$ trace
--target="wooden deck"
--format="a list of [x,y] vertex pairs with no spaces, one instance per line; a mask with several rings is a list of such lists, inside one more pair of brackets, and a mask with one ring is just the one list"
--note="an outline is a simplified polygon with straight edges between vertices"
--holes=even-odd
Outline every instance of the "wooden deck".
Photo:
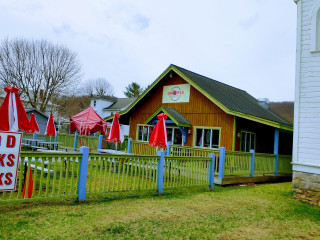
[[226,176],[223,178],[218,178],[217,175],[214,179],[214,184],[221,185],[231,185],[245,183],[261,183],[266,182],[264,183],[271,182],[291,182],[292,180],[292,174],[279,174],[278,176],[270,175],[258,175],[253,177],[247,176]]

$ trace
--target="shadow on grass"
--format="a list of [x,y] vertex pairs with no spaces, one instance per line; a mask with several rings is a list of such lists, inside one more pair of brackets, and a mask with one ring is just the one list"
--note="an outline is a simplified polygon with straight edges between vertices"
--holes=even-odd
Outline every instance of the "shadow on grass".
[[19,201],[15,202],[2,202],[0,206],[0,212],[2,213],[15,211],[23,209],[33,208],[35,206],[74,206],[92,204],[104,202],[110,202],[129,199],[169,199],[184,199],[192,195],[201,194],[206,192],[209,193],[220,192],[224,191],[224,188],[219,186],[214,186],[213,191],[209,191],[208,186],[190,186],[188,187],[184,187],[164,188],[164,192],[162,196],[159,196],[155,190],[141,190],[117,192],[107,192],[101,193],[87,194],[86,201],[80,202],[75,199],[50,199],[28,202],[23,202]]

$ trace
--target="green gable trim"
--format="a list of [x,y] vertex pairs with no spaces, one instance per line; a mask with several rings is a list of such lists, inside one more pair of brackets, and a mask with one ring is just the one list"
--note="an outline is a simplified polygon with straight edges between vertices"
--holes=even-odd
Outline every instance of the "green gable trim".
[[[184,74],[178,67],[174,65],[170,65],[139,97],[125,110],[119,113],[121,115],[126,114],[131,111],[132,108],[143,98],[150,92],[150,90],[162,80],[164,76],[168,74],[171,70],[173,71],[188,83],[196,89],[216,105],[223,110],[227,114],[243,118],[264,124],[270,126],[284,130],[293,131],[293,126],[274,121],[260,117],[237,111],[228,108],[209,93]],[[114,117],[112,116],[105,118],[106,121],[110,120]],[[187,69],[183,71],[188,71]],[[192,73],[195,74],[197,73]]]
[[[171,71],[171,66],[173,65],[170,65],[153,83],[133,102],[127,109],[119,113],[119,115],[127,114],[143,97],[147,95],[154,86],[167,74]],[[113,116],[109,116],[104,119],[106,121],[113,119]]]
[[[176,109],[165,107],[159,107],[145,122],[145,124],[147,124],[153,119],[161,112],[165,113],[177,126],[182,127],[191,127],[191,125],[188,120],[186,120]],[[175,111],[179,114],[180,114],[179,119],[183,118],[183,120],[184,122],[177,120],[177,117],[175,117],[173,111]]]

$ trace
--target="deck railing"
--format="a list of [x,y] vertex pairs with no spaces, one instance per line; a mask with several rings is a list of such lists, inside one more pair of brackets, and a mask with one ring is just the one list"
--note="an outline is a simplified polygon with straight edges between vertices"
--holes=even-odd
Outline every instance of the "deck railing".
[[192,147],[180,146],[176,145],[171,145],[170,148],[170,154],[173,156],[197,156],[208,157],[210,153],[215,153],[216,155],[216,157],[219,153],[219,150],[217,149],[196,148]]
[[235,152],[230,151],[226,151],[225,158],[225,160],[224,175],[228,176],[237,175],[250,175],[251,159],[251,153]]
[[254,174],[271,174],[275,173],[275,163],[276,155],[272,154],[269,154],[255,153],[254,168]]
[[[135,141],[131,141],[131,153],[139,155],[156,155],[157,149],[154,147],[149,146],[148,142]],[[165,152],[166,152],[166,149],[161,149]],[[158,150],[160,150],[159,148]]]
[[291,165],[292,160],[292,156],[288,155],[279,155],[278,158],[278,173],[281,174],[291,174],[292,172],[292,163]]
[[58,133],[57,137],[57,141],[64,143],[60,146],[67,148],[73,148],[74,146],[74,141],[75,135],[73,134],[68,134]]
[[[276,167],[276,159],[277,155],[273,154],[257,153],[240,152],[230,151],[226,151],[224,161],[224,175],[228,176],[245,175],[251,175],[249,176],[268,174],[292,174],[292,165],[291,167],[292,156],[278,155],[278,163]],[[220,155],[220,151],[216,149],[210,149],[195,147],[190,147],[174,145],[169,145],[170,151],[170,156],[189,157],[201,156],[202,157],[208,157],[210,153],[214,153],[216,158],[215,168],[215,172],[217,175],[219,165],[221,164],[219,160]],[[147,142],[136,141],[132,141],[132,148],[131,153],[138,154],[142,154],[153,155],[157,152],[154,147],[150,147]],[[252,156],[255,158],[252,161]]]
[[166,156],[164,166],[165,166],[164,177],[164,187],[170,187],[185,186],[206,184],[209,180],[209,173],[211,161],[211,158],[207,157],[184,157]]

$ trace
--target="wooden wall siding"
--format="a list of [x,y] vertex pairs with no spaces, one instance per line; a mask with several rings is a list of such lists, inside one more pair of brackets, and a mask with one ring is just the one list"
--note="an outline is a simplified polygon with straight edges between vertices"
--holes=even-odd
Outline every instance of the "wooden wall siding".
[[[316,37],[318,35],[316,21],[319,8],[319,0],[303,0],[296,3],[298,8],[297,13],[298,17],[297,22],[297,47],[295,92],[294,115],[294,145],[293,156],[294,170],[320,174],[320,144],[320,122],[319,118],[320,112],[320,51],[315,51]],[[312,167],[309,165],[317,166],[319,167]],[[295,163],[299,163],[299,165],[295,165]]]
[[136,106],[130,118],[130,131],[129,136],[136,140],[137,124],[143,124],[147,118],[151,115],[161,106],[165,106],[174,108],[182,114],[192,125],[192,133],[187,136],[187,142],[184,146],[193,146],[193,142],[194,126],[221,127],[221,137],[220,146],[224,146],[228,150],[232,150],[233,132],[233,116],[227,114],[218,107],[197,90],[191,86],[190,91],[190,99],[189,103],[162,103],[163,86],[179,84],[186,84],[185,80],[178,76],[173,76],[173,78],[166,76],[141,102]]

